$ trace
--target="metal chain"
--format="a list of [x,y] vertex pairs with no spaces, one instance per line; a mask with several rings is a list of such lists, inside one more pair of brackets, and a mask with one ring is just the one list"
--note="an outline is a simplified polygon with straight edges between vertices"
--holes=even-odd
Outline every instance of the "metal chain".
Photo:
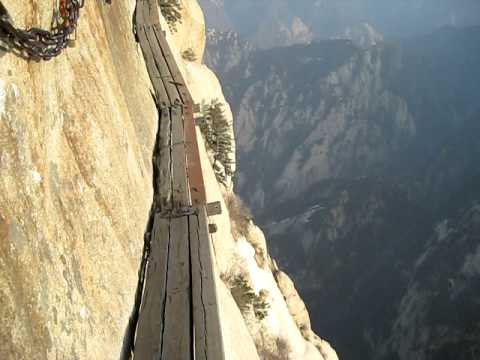
[[[80,9],[84,6],[84,0],[60,0],[59,8],[57,15],[54,14],[52,29],[49,31],[34,27],[27,29],[20,29],[15,27],[11,18],[7,10],[0,0],[0,41],[2,41],[7,45],[7,49],[12,51],[23,58],[35,60],[49,60],[57,56],[68,46],[73,45],[71,35],[76,32],[77,25],[80,13]],[[112,0],[105,0],[106,3],[110,4]]]

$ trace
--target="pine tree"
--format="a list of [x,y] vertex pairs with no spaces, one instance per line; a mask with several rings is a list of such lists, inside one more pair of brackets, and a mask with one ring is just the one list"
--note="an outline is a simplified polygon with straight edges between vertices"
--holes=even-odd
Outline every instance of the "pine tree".
[[176,23],[181,21],[181,12],[182,8],[180,0],[159,0],[160,9],[169,26],[171,31],[176,31]]
[[233,162],[231,156],[233,152],[233,140],[230,134],[230,125],[227,120],[224,113],[223,104],[218,101],[218,99],[214,99],[210,104],[203,106],[203,116],[204,120],[200,127],[208,147],[213,152],[214,158],[213,167],[218,181],[225,184],[228,176],[233,176]]
[[240,310],[244,313],[248,312],[251,308],[254,301],[256,295],[249,283],[249,281],[242,275],[238,275],[234,280],[232,286],[230,290],[232,295]]
[[231,284],[230,289],[232,296],[243,314],[253,311],[253,313],[257,319],[262,320],[268,316],[268,312],[270,308],[270,305],[268,301],[268,293],[265,289],[260,291],[259,296],[255,293],[248,279],[244,275],[240,274],[234,278]]

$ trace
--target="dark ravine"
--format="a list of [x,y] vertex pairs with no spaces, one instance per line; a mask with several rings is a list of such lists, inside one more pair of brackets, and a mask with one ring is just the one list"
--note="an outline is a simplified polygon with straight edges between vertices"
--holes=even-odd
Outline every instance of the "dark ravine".
[[[225,55],[232,67],[219,69],[236,117],[239,172],[237,189],[264,225],[274,255],[293,277],[309,307],[314,328],[332,341],[342,359],[406,360],[411,359],[472,359],[480,342],[480,318],[476,309],[480,300],[479,216],[480,150],[480,71],[480,27],[462,28],[445,27],[431,34],[379,45],[365,50],[344,39],[254,52],[232,61],[230,53]],[[223,49],[244,47],[237,38],[234,44],[223,44],[228,37],[209,44],[210,58],[217,60]]]

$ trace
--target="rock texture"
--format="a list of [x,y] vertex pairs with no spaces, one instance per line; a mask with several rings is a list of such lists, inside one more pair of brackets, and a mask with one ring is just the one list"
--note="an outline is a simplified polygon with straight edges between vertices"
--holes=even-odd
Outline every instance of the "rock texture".
[[221,74],[225,74],[240,63],[244,59],[248,58],[254,49],[254,46],[241,38],[238,33],[231,31],[221,31],[214,29],[209,29],[207,33],[207,47],[204,58],[205,64]]
[[[156,110],[149,92],[149,83],[142,57],[137,50],[131,29],[132,1],[116,1],[115,6],[107,7],[97,2],[87,2],[82,14],[76,47],[58,58],[46,63],[28,62],[6,53],[0,60],[0,120],[0,315],[2,326],[0,333],[0,359],[52,359],[59,358],[96,359],[117,358],[122,344],[123,334],[132,306],[144,230],[152,196],[151,175],[151,155],[156,129]],[[7,0],[4,4],[20,26],[40,25],[50,27],[51,3],[44,2],[35,6]]]
[[[28,62],[6,53],[0,59],[0,224],[0,358],[8,360],[35,359],[117,359],[120,355],[124,333],[132,309],[145,228],[152,199],[152,178],[151,159],[157,127],[157,111],[151,95],[150,83],[141,53],[135,42],[131,22],[135,0],[117,0],[108,6],[99,1],[87,1],[81,15],[76,46],[50,62]],[[259,268],[250,251],[254,251],[247,241],[234,238],[231,231],[231,220],[226,209],[222,215],[212,219],[220,229],[212,238],[217,260],[216,267],[219,275],[238,270],[248,275],[256,292],[263,290],[271,294],[272,310],[265,321],[252,318],[241,312],[228,287],[218,278],[218,290],[228,359],[260,359],[261,344],[257,329],[274,344],[276,339],[288,339],[291,359],[324,359],[313,343],[306,340],[298,329],[270,270],[266,265],[269,258],[264,239],[261,243],[263,267]],[[167,32],[168,40],[196,102],[219,100],[224,104],[228,121],[232,123],[232,115],[215,74],[201,63],[205,42],[205,29],[202,12],[195,0],[184,0],[181,21],[174,33]],[[24,4],[11,0],[4,2],[19,26],[39,25],[48,28],[52,9],[50,3]],[[209,201],[221,200],[231,195],[231,186],[223,187],[217,183],[206,151],[201,141],[201,152]],[[190,48],[197,56],[197,61],[185,61],[180,54]],[[235,263],[244,247],[248,252],[248,262]],[[261,230],[255,229],[256,236],[263,237]],[[272,347],[273,354],[278,354],[279,348]]]

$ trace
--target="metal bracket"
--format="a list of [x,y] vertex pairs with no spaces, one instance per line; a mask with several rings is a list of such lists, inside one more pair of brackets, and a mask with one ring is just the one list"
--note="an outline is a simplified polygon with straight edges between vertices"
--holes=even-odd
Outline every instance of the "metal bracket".
[[206,208],[207,216],[211,216],[220,215],[222,212],[221,202],[219,201],[215,202],[213,202],[206,204]]
[[208,229],[210,234],[215,233],[218,231],[218,227],[217,224],[211,223],[212,224],[208,224]]
[[198,209],[191,206],[184,206],[186,207],[182,207],[171,209],[165,209],[160,212],[160,217],[168,219],[177,218],[194,215],[198,215]]

